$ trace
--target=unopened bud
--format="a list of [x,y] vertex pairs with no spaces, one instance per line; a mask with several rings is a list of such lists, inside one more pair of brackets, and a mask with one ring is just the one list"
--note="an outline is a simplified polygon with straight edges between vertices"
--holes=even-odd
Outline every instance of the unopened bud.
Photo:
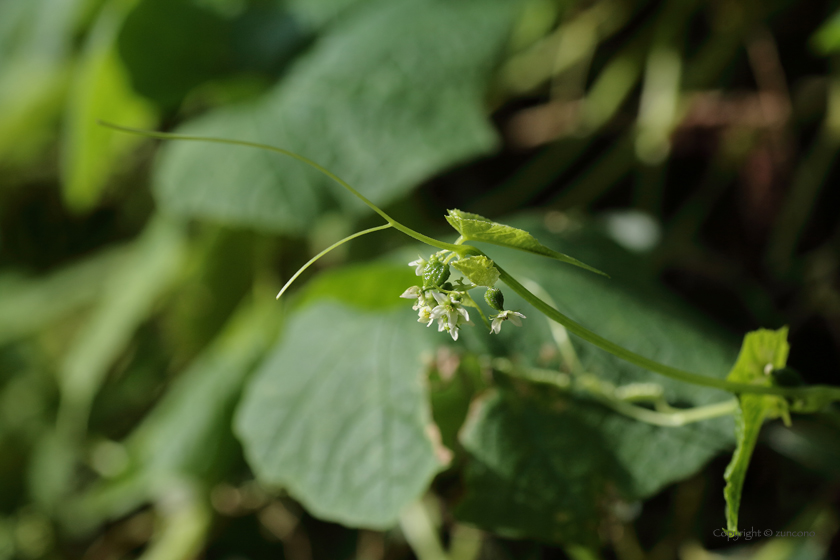
[[484,298],[486,302],[489,306],[495,310],[500,311],[504,311],[504,297],[500,289],[494,288],[489,288],[485,293]]
[[444,263],[434,256],[425,267],[423,276],[424,280],[424,287],[440,287],[449,278],[450,274],[449,265]]

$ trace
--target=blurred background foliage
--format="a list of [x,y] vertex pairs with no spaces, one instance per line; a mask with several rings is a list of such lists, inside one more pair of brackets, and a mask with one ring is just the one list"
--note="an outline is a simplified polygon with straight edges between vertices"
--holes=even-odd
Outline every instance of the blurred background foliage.
[[829,2],[735,0],[0,0],[0,560],[41,558],[462,560],[533,559],[705,560],[728,557],[815,559],[840,556],[840,416],[834,411],[765,426],[744,488],[742,528],[814,531],[816,538],[764,538],[731,542],[713,535],[723,524],[723,474],[734,439],[730,417],[670,428],[630,420],[598,399],[605,394],[667,410],[719,403],[726,395],[663,380],[570,338],[511,295],[508,306],[529,316],[524,326],[491,338],[476,328],[455,345],[417,324],[400,293],[417,280],[405,263],[425,251],[390,231],[354,241],[322,259],[279,304],[272,295],[308,258],[350,232],[380,223],[367,209],[325,178],[291,159],[238,147],[193,143],[161,143],[104,129],[98,122],[268,143],[302,153],[344,178],[402,222],[429,234],[454,238],[442,217],[455,207],[527,228],[545,243],[610,273],[611,280],[493,247],[488,253],[582,324],[646,356],[720,378],[728,373],[745,330],[790,325],[791,361],[808,383],[836,384],[840,363],[840,192],[835,162],[840,146],[840,12]]

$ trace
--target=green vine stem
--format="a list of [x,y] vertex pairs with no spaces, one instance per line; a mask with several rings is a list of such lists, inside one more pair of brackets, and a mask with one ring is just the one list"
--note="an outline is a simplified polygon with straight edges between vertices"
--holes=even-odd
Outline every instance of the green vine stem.
[[[813,399],[819,402],[840,401],[840,387],[814,386],[793,388],[760,386],[726,381],[685,371],[657,362],[626,349],[596,334],[561,313],[528,290],[513,277],[496,264],[501,280],[521,297],[549,318],[584,340],[628,362],[658,374],[690,384],[718,389],[737,394],[746,393],[776,395],[790,398]],[[268,145],[252,142],[211,137],[192,136],[141,130],[99,121],[101,125],[127,133],[159,139],[195,141],[244,146],[266,150],[290,157],[310,166],[338,183],[387,221],[389,225],[408,236],[438,249],[450,251],[460,256],[487,255],[473,246],[459,244],[464,240],[460,237],[457,244],[443,242],[420,233],[396,221],[338,176],[311,160],[294,152]]]
[[315,162],[297,153],[272,146],[253,142],[220,138],[184,135],[136,129],[99,121],[100,125],[126,133],[153,138],[168,140],[178,140],[208,142],[250,147],[270,151],[293,158],[317,170],[333,180],[353,194],[366,205],[383,218],[393,227],[399,231],[419,241],[442,250],[448,250],[463,256],[482,254],[476,248],[465,245],[457,245],[440,241],[422,234],[403,225],[392,218],[341,178]]
[[653,410],[635,405],[619,397],[623,387],[613,387],[600,381],[594,375],[575,376],[552,370],[519,366],[504,358],[494,358],[491,363],[494,369],[504,374],[536,383],[554,386],[565,392],[580,390],[584,392],[594,400],[625,416],[641,422],[664,427],[677,427],[714,418],[735,414],[738,410],[739,404],[736,398],[712,404],[684,409],[676,409],[669,407],[667,411]]
[[[544,369],[516,366],[509,360],[502,358],[494,359],[492,364],[497,370],[510,375],[524,378],[536,383],[550,384],[565,391],[579,389],[585,392],[596,401],[627,417],[650,424],[665,427],[677,427],[718,417],[732,415],[738,411],[739,403],[737,398],[704,406],[681,409],[670,406],[665,399],[663,386],[652,383],[634,383],[617,387],[586,371],[582,365],[564,327],[558,323],[547,318],[549,326],[569,374]],[[536,294],[553,307],[557,305],[548,293],[538,284],[532,280],[523,279],[522,283],[532,292]],[[638,402],[646,402],[654,405],[654,410],[634,405]]]
[[772,387],[760,386],[742,383],[737,383],[693,373],[659,363],[622,347],[589,330],[552,307],[531,292],[497,264],[495,264],[500,273],[500,279],[516,293],[549,318],[562,325],[570,332],[590,343],[628,362],[667,377],[696,385],[719,389],[738,394],[742,393],[765,394],[797,398],[823,398],[831,400],[840,400],[840,388],[828,386],[815,386],[796,388]]

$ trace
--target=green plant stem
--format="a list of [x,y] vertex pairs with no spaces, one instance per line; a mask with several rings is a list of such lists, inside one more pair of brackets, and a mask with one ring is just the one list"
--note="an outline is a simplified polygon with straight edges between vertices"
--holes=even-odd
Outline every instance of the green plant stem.
[[361,231],[346,237],[335,243],[322,251],[312,258],[305,264],[289,279],[276,296],[276,299],[279,299],[295,280],[309,267],[326,254],[343,244],[351,240],[369,233],[386,229],[387,229],[393,226],[389,223],[384,225]]
[[796,388],[771,387],[732,382],[689,372],[654,361],[622,347],[589,330],[553,308],[528,290],[496,263],[496,267],[500,273],[500,279],[516,293],[549,318],[564,326],[568,331],[588,342],[628,362],[648,370],[679,381],[722,390],[737,394],[746,393],[778,395],[787,397],[802,398],[814,397],[840,401],[840,387],[816,386]]
[[101,125],[126,133],[166,140],[175,140],[196,141],[244,146],[270,151],[293,158],[315,169],[333,180],[353,194],[360,200],[389,223],[392,227],[417,240],[442,250],[452,251],[462,256],[477,255],[482,253],[473,247],[466,245],[458,245],[442,242],[422,234],[396,221],[374,204],[341,178],[315,162],[297,153],[261,143],[210,137],[193,136],[142,130],[131,128],[100,121]]
[[437,534],[435,525],[425,503],[421,500],[406,507],[400,515],[400,526],[406,539],[412,550],[419,560],[450,560]]
[[582,390],[594,400],[615,411],[632,419],[654,425],[666,427],[677,427],[714,418],[731,415],[738,411],[739,403],[737,398],[713,404],[685,409],[676,409],[669,406],[667,411],[651,410],[633,404],[617,396],[622,387],[616,388],[602,382],[589,373],[586,377],[574,376],[553,370],[515,366],[508,359],[498,358],[492,361],[493,368],[508,375],[537,383],[552,385],[564,391]]

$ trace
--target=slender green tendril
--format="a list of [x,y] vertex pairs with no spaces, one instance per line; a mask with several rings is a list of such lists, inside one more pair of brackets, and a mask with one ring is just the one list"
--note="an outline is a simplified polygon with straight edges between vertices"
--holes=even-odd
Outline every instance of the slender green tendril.
[[333,244],[316,255],[305,264],[289,279],[276,296],[278,300],[295,280],[309,267],[322,257],[334,249],[351,240],[376,231],[387,229],[393,227],[391,223],[368,229],[352,234]]
[[249,147],[270,151],[293,158],[315,169],[336,182],[347,190],[387,221],[392,227],[417,240],[442,250],[448,250],[463,255],[479,254],[478,250],[473,247],[465,245],[458,245],[442,242],[422,234],[396,221],[360,193],[347,182],[317,163],[301,155],[291,151],[269,145],[253,142],[212,137],[195,136],[158,132],[131,128],[102,121],[98,121],[100,125],[123,132],[157,139],[193,141],[216,143]]

